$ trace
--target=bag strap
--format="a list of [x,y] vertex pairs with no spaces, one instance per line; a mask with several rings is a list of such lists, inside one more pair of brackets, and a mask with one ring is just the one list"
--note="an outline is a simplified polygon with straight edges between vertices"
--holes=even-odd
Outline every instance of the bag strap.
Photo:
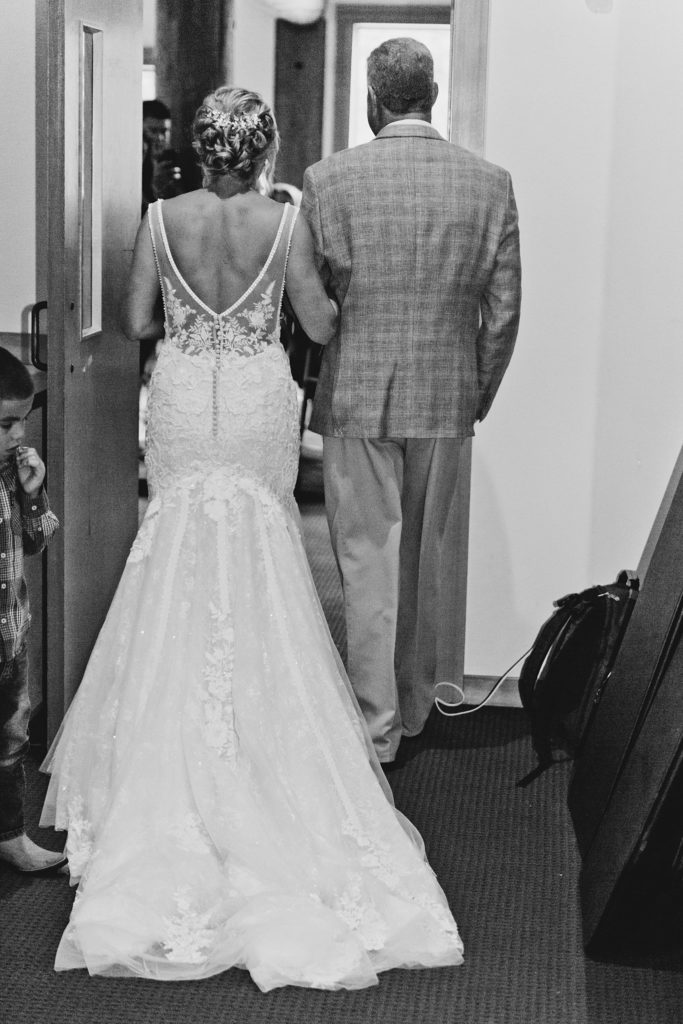
[[532,650],[533,645],[529,649],[519,656],[513,664],[497,679],[489,692],[481,702],[474,706],[461,710],[448,711],[443,708],[458,708],[465,703],[465,695],[463,689],[458,684],[450,682],[440,682],[435,685],[435,691],[440,687],[451,687],[459,693],[460,699],[455,702],[450,702],[438,696],[434,697],[434,702],[440,713],[447,717],[458,717],[478,711],[490,701],[511,672]]
[[[582,603],[588,607],[594,599],[607,589],[605,586],[596,585],[583,591],[570,593],[554,601],[553,605],[556,610],[545,622],[531,646],[518,657],[495,682],[487,695],[476,705],[460,710],[443,710],[447,708],[458,709],[465,701],[464,690],[456,683],[444,681],[435,684],[435,691],[440,687],[450,687],[459,694],[459,698],[455,703],[435,695],[434,702],[440,713],[447,717],[459,717],[476,712],[487,705],[515,667],[536,649],[540,657],[538,664],[533,666],[534,676],[538,674],[550,649],[569,622],[577,606]],[[622,570],[614,583],[637,591],[639,586],[639,576],[631,570]],[[561,610],[564,614],[558,615]]]
[[529,651],[520,673],[518,687],[523,706],[526,708],[532,699],[535,687],[547,661],[565,633],[570,627],[578,608],[582,605],[585,609],[590,606],[590,601],[584,601],[582,594],[573,594],[554,602],[555,611],[543,624]]
[[433,701],[440,713],[447,717],[460,717],[477,711],[487,705],[516,666],[530,655],[534,650],[541,655],[534,676],[543,663],[558,634],[569,620],[573,606],[567,607],[570,601],[575,603],[582,595],[572,594],[555,602],[556,609],[564,605],[566,613],[559,617],[557,611],[544,623],[539,634],[529,648],[516,659],[494,683],[490,691],[477,705],[461,710],[443,710],[447,708],[457,709],[466,702],[463,689],[458,684],[446,681],[435,684],[435,691],[440,687],[449,687],[458,692],[459,697],[458,701],[448,701],[436,695]]

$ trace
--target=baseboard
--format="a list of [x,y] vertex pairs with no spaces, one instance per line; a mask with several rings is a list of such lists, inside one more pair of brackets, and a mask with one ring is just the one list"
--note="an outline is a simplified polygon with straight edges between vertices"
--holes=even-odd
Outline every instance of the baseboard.
[[[466,675],[464,678],[466,703],[472,705],[480,703],[493,688],[497,677],[493,676],[482,676]],[[522,708],[518,690],[518,678],[509,677],[501,685],[487,706],[508,707]]]

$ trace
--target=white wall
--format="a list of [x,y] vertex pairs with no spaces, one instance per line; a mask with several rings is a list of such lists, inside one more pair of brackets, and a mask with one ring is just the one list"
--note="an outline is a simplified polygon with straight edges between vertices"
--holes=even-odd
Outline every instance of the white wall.
[[598,388],[600,398],[596,424],[596,456],[593,465],[591,563],[603,576],[606,566],[637,561],[683,440],[683,170],[683,6],[679,0],[662,0],[651,6],[641,0],[615,0],[620,12],[608,209]]
[[35,0],[6,0],[0,7],[0,37],[3,41],[3,52],[0,64],[0,179],[2,186],[0,209],[0,233],[3,255],[0,277],[0,331],[17,332],[27,329],[28,307],[45,296],[36,294],[36,242],[35,103]]
[[142,27],[143,43],[143,47],[153,49],[156,44],[156,16],[157,12],[156,7],[156,0],[143,0],[142,6],[143,12],[143,23]]
[[656,12],[640,0],[617,0],[611,13],[595,14],[580,0],[491,0],[486,156],[511,170],[520,211],[523,269],[523,313],[517,349],[491,414],[479,428],[474,448],[466,666],[467,674],[497,675],[530,643],[556,596],[612,578],[621,567],[635,568],[681,444],[681,310],[675,299],[683,274],[680,190],[683,150],[680,130],[683,71],[680,53],[683,12],[675,0],[664,0]]

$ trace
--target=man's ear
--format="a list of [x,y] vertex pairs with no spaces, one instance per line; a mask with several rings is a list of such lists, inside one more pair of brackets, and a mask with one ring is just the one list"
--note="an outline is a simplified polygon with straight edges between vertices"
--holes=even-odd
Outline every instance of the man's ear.
[[431,102],[432,108],[437,100],[439,90],[438,83],[434,82],[432,84],[432,93]]
[[368,84],[367,90],[366,105],[367,121],[374,135],[378,133],[380,126],[379,120],[380,106],[377,97],[372,87]]

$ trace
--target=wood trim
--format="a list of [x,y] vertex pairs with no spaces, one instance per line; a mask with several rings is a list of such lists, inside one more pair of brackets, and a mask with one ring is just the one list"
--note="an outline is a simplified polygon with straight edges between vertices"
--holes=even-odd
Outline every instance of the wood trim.
[[[489,0],[452,0],[451,41],[451,75],[449,104],[450,140],[483,156],[485,146],[489,8]],[[472,439],[468,438],[463,444],[456,496],[457,536],[457,572],[453,587],[453,610],[454,648],[457,658],[455,681],[459,682],[464,679],[465,657],[467,589],[469,545],[469,523],[471,488]]]
[[324,75],[326,24],[324,17],[309,25],[296,25],[279,18],[276,25],[275,110],[281,141],[275,172],[276,180],[302,187],[304,172],[308,166],[318,161],[322,154]]
[[[497,676],[464,675],[464,688],[466,703],[473,705],[478,704],[485,699],[496,683]],[[521,708],[522,706],[518,686],[518,677],[509,677],[501,685],[492,699],[486,706]]]
[[668,515],[677,489],[683,477],[683,447],[682,447],[650,532],[637,567],[637,574],[642,585],[644,581],[664,524]]
[[[48,229],[48,252],[54,257],[49,261],[48,274],[49,324],[50,345],[48,363],[48,398],[49,414],[46,447],[50,498],[53,507],[61,511],[64,506],[65,472],[63,452],[65,405],[63,327],[66,303],[66,283],[63,264],[65,245],[65,205],[64,201],[65,141],[64,118],[65,12],[63,3],[48,3],[46,14],[48,20],[47,105],[44,111],[37,110],[36,117],[43,122],[47,144],[47,165],[50,183],[50,198],[47,209]],[[64,698],[64,633],[65,611],[62,597],[65,561],[64,532],[60,529],[52,539],[46,553],[47,571],[46,589],[49,619],[48,624],[46,653],[47,665],[47,734],[50,738],[56,734],[66,709]]]
[[469,518],[471,487],[472,438],[466,438],[462,445],[456,490],[455,521],[456,570],[450,591],[444,598],[450,602],[449,619],[452,624],[453,634],[452,646],[454,661],[452,680],[461,685],[465,675],[465,660],[467,592],[469,543]]
[[452,8],[451,35],[450,132],[450,140],[480,155],[484,155],[485,145],[489,11],[489,0],[453,0]]
[[451,13],[449,7],[444,5],[394,7],[386,5],[368,4],[338,5],[336,12],[336,65],[335,88],[334,141],[335,151],[347,148],[349,116],[348,102],[350,86],[352,37],[354,25],[361,22],[398,23],[449,24]]
[[[80,680],[91,649],[109,605],[137,527],[137,350],[122,337],[117,318],[139,215],[140,94],[138,76],[142,21],[140,0],[110,0],[105,12],[97,0],[50,0],[45,15],[48,24],[47,109],[36,109],[47,140],[49,192],[47,196],[49,265],[48,276],[49,343],[47,382],[48,398],[47,460],[51,503],[62,523],[47,551],[48,647],[48,742],[52,739]],[[81,329],[81,262],[82,212],[79,174],[82,95],[81,33],[94,16],[103,28],[104,109],[112,110],[115,97],[117,117],[104,119],[102,257],[102,332],[83,339]]]
[[636,602],[611,673],[582,741],[581,756],[576,760],[567,798],[583,863],[580,880],[584,944],[589,954],[599,954],[614,941],[616,930],[638,923],[645,939],[666,934],[670,923],[664,902],[638,922],[645,906],[641,898],[655,879],[663,884],[658,896],[666,896],[673,875],[661,868],[674,862],[662,857],[673,835],[671,814],[680,821],[681,759],[683,748],[683,692],[680,682],[683,671],[683,586],[679,569],[683,558],[683,480],[679,478],[657,537],[644,585]]
[[157,0],[155,54],[156,58],[157,94],[169,107],[172,115],[172,146],[188,157],[191,165],[193,160],[191,127],[195,112],[205,96],[221,85],[231,82],[233,62],[232,53],[234,6],[233,0],[215,0],[190,3],[185,0]]

